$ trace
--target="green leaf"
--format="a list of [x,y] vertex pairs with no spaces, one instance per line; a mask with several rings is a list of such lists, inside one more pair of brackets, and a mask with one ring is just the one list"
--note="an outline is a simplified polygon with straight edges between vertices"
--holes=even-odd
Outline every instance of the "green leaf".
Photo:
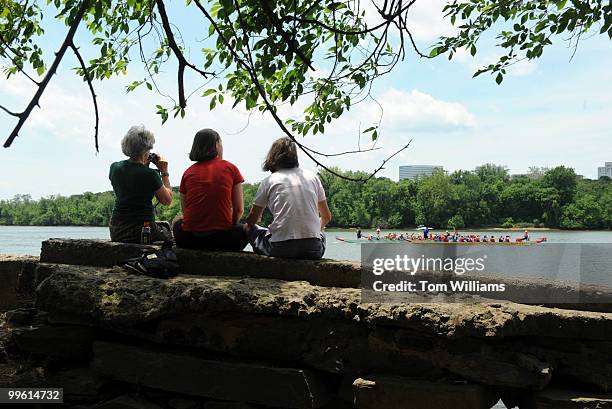
[[207,90],[201,95],[204,97],[211,95],[217,92],[217,90],[213,88]]
[[503,79],[503,75],[500,73],[499,72],[495,80],[498,85],[502,83]]

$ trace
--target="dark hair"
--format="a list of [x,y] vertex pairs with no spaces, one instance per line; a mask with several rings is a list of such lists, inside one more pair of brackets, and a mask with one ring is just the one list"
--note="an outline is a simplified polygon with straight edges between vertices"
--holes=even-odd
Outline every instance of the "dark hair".
[[281,169],[287,169],[294,168],[299,166],[296,145],[292,140],[287,137],[283,137],[276,140],[272,145],[261,168],[265,171],[275,172]]
[[195,134],[190,154],[189,155],[189,159],[197,162],[210,160],[215,158],[218,154],[215,143],[220,142],[220,137],[218,133],[211,129],[207,128],[199,131]]

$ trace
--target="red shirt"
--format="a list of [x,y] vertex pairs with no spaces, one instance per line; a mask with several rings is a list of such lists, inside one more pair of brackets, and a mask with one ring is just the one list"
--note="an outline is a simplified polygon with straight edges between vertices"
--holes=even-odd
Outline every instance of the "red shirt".
[[208,161],[198,162],[189,167],[182,176],[179,192],[185,195],[184,208],[183,230],[197,232],[228,230],[232,227],[232,195],[234,186],[245,181],[236,166],[229,162],[221,159],[216,158]]

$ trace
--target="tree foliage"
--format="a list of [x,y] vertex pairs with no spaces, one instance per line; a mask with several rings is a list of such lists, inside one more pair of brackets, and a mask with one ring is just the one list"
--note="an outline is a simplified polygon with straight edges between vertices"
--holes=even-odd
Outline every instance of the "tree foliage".
[[[241,104],[248,110],[267,111],[286,135],[294,139],[303,152],[316,162],[330,154],[312,150],[296,139],[297,135],[324,133],[326,127],[360,100],[367,98],[374,80],[392,69],[405,53],[405,37],[411,36],[405,17],[415,1],[390,0],[376,6],[368,21],[379,20],[369,27],[360,0],[334,1],[262,0],[188,0],[181,6],[201,22],[199,31],[173,20],[163,0],[131,0],[116,2],[109,0],[52,0],[48,4],[35,0],[2,0],[4,10],[0,16],[0,54],[8,63],[4,69],[7,76],[21,73],[30,77],[39,89],[22,113],[1,107],[8,114],[18,118],[18,123],[4,145],[10,145],[35,107],[66,51],[72,50],[78,61],[76,72],[88,83],[95,104],[96,98],[92,82],[125,73],[128,66],[140,60],[146,71],[146,76],[126,86],[129,93],[142,86],[167,97],[155,107],[163,122],[171,116],[184,116],[189,97],[197,90],[207,99],[211,110],[223,103]],[[40,46],[44,22],[50,15],[64,22],[68,29],[65,39],[50,64]],[[85,27],[96,56],[86,62],[81,56],[74,35],[81,25]],[[157,80],[160,73],[169,69],[177,72],[176,97],[170,97]],[[294,105],[300,102],[305,108],[298,118],[281,118],[277,108],[282,105]],[[193,52],[191,43],[182,41],[186,32],[205,38],[201,50]],[[378,123],[368,124],[363,132],[375,140],[378,136]],[[394,28],[401,41],[398,50],[392,49],[389,34]],[[196,86],[186,82],[188,72],[196,75]],[[36,81],[27,73],[32,69],[44,77]],[[200,85],[204,80],[213,86],[202,90]]]
[[[164,123],[170,116],[184,116],[190,96],[199,94],[208,100],[211,110],[222,104],[242,105],[249,110],[267,112],[286,135],[293,139],[307,156],[326,169],[321,161],[332,156],[363,151],[332,153],[315,151],[295,137],[323,133],[339,117],[369,96],[374,81],[394,68],[411,48],[420,57],[432,57],[446,53],[451,57],[462,47],[475,54],[479,40],[486,32],[499,30],[500,46],[507,52],[499,60],[475,73],[492,72],[500,83],[509,66],[522,58],[538,58],[554,37],[569,35],[576,45],[580,37],[596,26],[600,32],[612,36],[611,4],[598,0],[549,1],[543,0],[455,0],[442,10],[459,30],[455,36],[443,37],[427,56],[419,50],[412,35],[407,16],[417,0],[190,0],[172,6],[195,17],[199,23],[187,26],[171,16],[163,0],[0,0],[0,55],[5,61],[4,72],[7,77],[18,74],[27,76],[38,88],[23,112],[0,106],[5,113],[18,119],[4,145],[10,146],[35,108],[68,50],[75,55],[75,72],[87,82],[93,99],[96,120],[95,133],[97,150],[98,112],[94,83],[126,73],[127,67],[140,61],[146,74],[126,87],[129,92],[143,86],[161,97],[155,108]],[[41,47],[45,24],[51,17],[66,24],[66,34],[54,53]],[[161,72],[176,71],[176,90],[169,91],[158,80]],[[295,118],[283,118],[278,107],[299,104],[304,111]],[[363,133],[375,140],[379,137],[379,122],[364,125]],[[87,44],[94,56],[86,61],[80,54],[77,38]],[[199,51],[193,48],[193,44],[182,39],[187,35],[202,39]],[[369,174],[361,175],[361,181],[371,177],[383,167],[384,163]],[[500,19],[506,22],[500,27],[495,25]],[[211,85],[202,89],[202,80]]]
[[531,60],[541,57],[546,47],[550,46],[554,40],[566,40],[575,51],[581,39],[592,32],[606,35],[612,39],[612,3],[604,0],[477,0],[461,1],[455,0],[443,7],[452,24],[456,24],[458,31],[456,35],[441,38],[438,44],[431,49],[430,57],[447,53],[450,60],[461,49],[468,50],[472,56],[476,55],[478,44],[487,32],[500,30],[497,36],[498,46],[504,51],[498,60],[479,69],[474,76],[487,72],[494,76],[497,83],[501,84],[508,68],[519,61],[526,59]]
[[[612,182],[608,180],[577,180],[571,169],[560,167],[551,169],[539,178],[517,177],[510,178],[505,168],[486,165],[473,171],[458,171],[448,175],[442,172],[414,180],[392,181],[386,178],[373,178],[364,183],[348,183],[327,170],[318,174],[326,191],[330,209],[333,215],[331,227],[380,227],[397,228],[426,224],[440,228],[451,228],[496,226],[511,227],[544,226],[568,229],[612,229]],[[96,193],[88,193],[68,197],[53,196],[35,201],[28,196],[17,196],[11,200],[0,201],[0,225],[107,225],[112,211],[113,192]],[[158,219],[171,221],[181,209],[177,191],[171,206],[156,206]],[[243,187],[246,208],[252,203],[258,185],[245,183]],[[364,176],[363,172],[343,172],[335,167],[334,172],[353,177]],[[268,225],[272,218],[267,211],[262,224]],[[567,202],[563,201],[564,194],[572,199]],[[573,175],[572,179],[558,176]],[[551,180],[559,182],[551,186]]]

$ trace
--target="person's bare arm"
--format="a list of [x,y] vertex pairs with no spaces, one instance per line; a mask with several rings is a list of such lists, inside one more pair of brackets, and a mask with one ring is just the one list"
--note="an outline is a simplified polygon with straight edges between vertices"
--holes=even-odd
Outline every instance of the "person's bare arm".
[[243,190],[242,183],[238,183],[233,187],[232,196],[232,209],[233,207],[232,216],[232,224],[237,224],[240,220],[244,212],[244,207]]
[[166,185],[169,185],[169,180],[167,176],[162,178],[162,182],[165,184],[157,190],[154,195],[161,204],[167,206],[172,203],[172,192],[171,187]]
[[256,205],[253,205],[248,216],[247,221],[247,225],[250,227],[254,226],[256,223],[260,221],[264,210],[264,208]]
[[332,215],[326,200],[325,200],[318,202],[318,206],[320,217],[320,221],[321,229],[324,229],[327,224],[331,221],[332,217]]
[[168,162],[163,157],[159,156],[159,159],[154,163],[160,171],[162,175],[161,179],[163,184],[154,194],[158,201],[163,205],[169,206],[172,202],[172,188],[169,180],[168,171]]
[[186,195],[182,193],[180,193],[180,197],[181,211],[184,215],[184,211],[186,200]]

